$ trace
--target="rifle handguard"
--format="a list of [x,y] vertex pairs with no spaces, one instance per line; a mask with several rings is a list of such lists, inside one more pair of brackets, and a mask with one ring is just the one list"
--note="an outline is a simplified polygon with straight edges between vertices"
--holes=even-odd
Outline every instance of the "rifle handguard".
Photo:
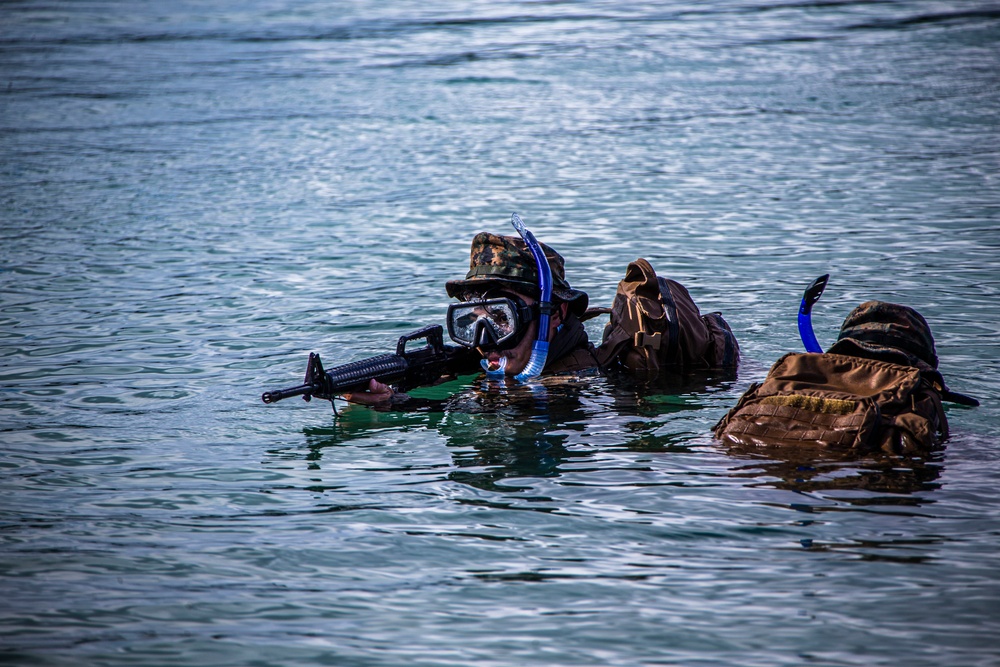
[[338,366],[327,373],[319,391],[313,393],[317,398],[328,399],[356,388],[366,388],[369,381],[373,378],[380,381],[390,380],[394,377],[404,373],[409,365],[404,357],[394,354],[383,354],[375,357]]

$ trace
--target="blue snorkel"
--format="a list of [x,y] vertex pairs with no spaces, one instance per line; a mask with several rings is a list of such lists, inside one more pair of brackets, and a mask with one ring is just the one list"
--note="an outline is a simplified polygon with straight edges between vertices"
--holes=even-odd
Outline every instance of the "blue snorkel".
[[813,306],[820,298],[827,284],[830,274],[825,274],[814,280],[804,292],[798,315],[798,327],[800,336],[807,352],[812,353],[822,353],[823,351],[814,333],[811,321],[811,311]]
[[551,269],[542,249],[532,233],[526,227],[518,215],[514,212],[511,219],[511,223],[527,246],[536,262],[540,292],[538,330],[537,337],[533,345],[530,358],[525,368],[514,378],[518,381],[522,382],[540,374],[545,366],[549,347],[548,338],[552,308],[551,296],[552,292],[552,278]]

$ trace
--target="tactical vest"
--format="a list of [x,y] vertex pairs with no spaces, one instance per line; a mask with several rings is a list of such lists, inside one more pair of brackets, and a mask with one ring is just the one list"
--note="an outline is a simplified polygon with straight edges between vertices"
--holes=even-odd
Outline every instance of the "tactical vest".
[[881,451],[891,454],[924,453],[948,436],[948,423],[940,400],[944,383],[938,371],[848,355],[802,353],[785,355],[774,364],[763,382],[754,384],[714,428],[716,437],[729,444],[744,447],[779,446],[820,446],[858,453]]

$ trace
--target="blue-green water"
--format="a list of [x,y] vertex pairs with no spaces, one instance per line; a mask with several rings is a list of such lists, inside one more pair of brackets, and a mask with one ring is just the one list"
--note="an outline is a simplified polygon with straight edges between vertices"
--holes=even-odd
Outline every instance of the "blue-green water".
[[[0,4],[0,660],[17,665],[1000,665],[1000,451],[997,440],[1000,353],[1000,6],[986,2],[408,2],[22,2]],[[554,392],[545,408],[510,397],[491,398],[476,412],[398,414],[347,407],[336,421],[326,402],[261,404],[261,391],[300,382],[308,351],[320,351],[328,365],[386,351],[401,333],[444,319],[444,280],[465,275],[470,238],[480,229],[507,234],[512,210],[567,258],[568,280],[607,306],[627,263],[640,255],[689,288],[704,312],[721,309],[740,339],[745,360],[737,377],[637,396],[596,378]],[[803,287],[822,272],[833,276],[814,317],[819,338],[828,345],[849,309],[872,297],[913,305],[930,320],[949,385],[981,399],[980,409],[948,408],[952,435],[943,451],[926,459],[843,463],[755,459],[729,452],[711,439],[711,426],[782,352],[799,350],[794,317]]]

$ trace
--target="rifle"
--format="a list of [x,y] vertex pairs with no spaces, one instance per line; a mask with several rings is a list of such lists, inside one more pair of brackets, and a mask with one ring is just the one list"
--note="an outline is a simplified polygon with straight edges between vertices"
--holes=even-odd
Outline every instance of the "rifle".
[[[298,386],[266,392],[262,394],[263,403],[270,404],[299,394],[308,402],[313,397],[330,400],[341,394],[367,388],[371,379],[393,386],[396,390],[405,392],[416,387],[434,384],[444,376],[449,376],[474,370],[478,355],[469,348],[451,346],[443,344],[443,328],[439,325],[431,325],[400,337],[398,341],[395,354],[384,354],[324,370],[319,354],[310,352],[304,383]],[[410,351],[405,350],[407,342],[425,339],[427,344],[423,347]]]

